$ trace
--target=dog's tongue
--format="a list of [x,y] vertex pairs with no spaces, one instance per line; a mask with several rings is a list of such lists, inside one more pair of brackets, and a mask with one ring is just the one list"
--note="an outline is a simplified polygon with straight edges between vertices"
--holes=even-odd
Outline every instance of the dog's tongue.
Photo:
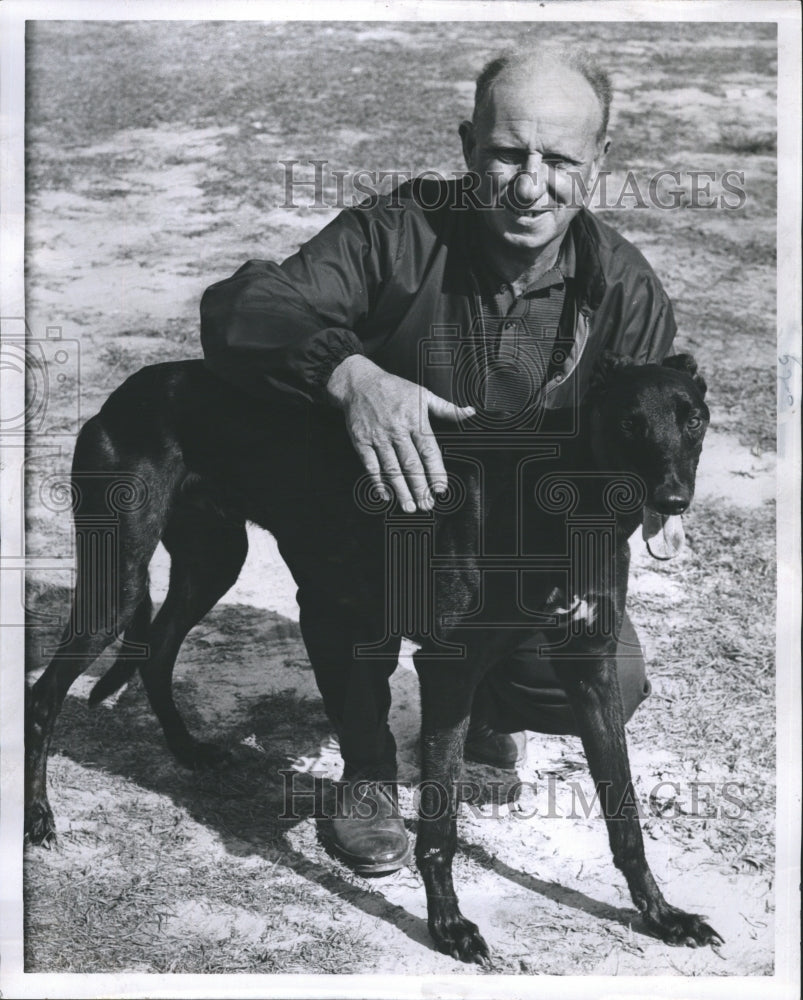
[[681,516],[663,516],[645,507],[643,513],[642,536],[647,544],[648,550],[654,558],[664,560],[670,559],[678,553],[684,542],[684,533]]

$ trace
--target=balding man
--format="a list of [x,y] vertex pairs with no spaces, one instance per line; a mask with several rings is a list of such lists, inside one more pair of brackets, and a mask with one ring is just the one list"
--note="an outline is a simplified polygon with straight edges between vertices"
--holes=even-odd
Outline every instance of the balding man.
[[[610,81],[589,57],[572,49],[547,46],[504,54],[487,65],[478,79],[473,117],[459,127],[468,174],[451,182],[421,179],[345,212],[281,265],[251,260],[230,278],[207,289],[202,302],[202,340],[209,368],[252,394],[277,394],[342,411],[355,449],[380,490],[390,485],[405,511],[428,510],[447,482],[443,459],[423,413],[452,422],[479,412],[527,415],[535,407],[572,406],[584,397],[596,358],[606,349],[632,356],[638,363],[660,361],[668,354],[676,330],[671,305],[650,266],[632,245],[580,205],[581,193],[591,190],[608,148]],[[395,744],[387,723],[390,698],[388,678],[396,663],[354,659],[355,625],[335,600],[342,577],[343,557],[329,558],[333,541],[322,524],[304,523],[281,549],[298,583],[302,631],[326,709],[339,735],[347,794],[358,778],[370,781],[373,809],[334,820],[338,850],[360,872],[395,871],[409,858],[406,833],[377,783],[396,777]],[[535,633],[513,658],[495,666],[477,691],[465,757],[502,767],[514,767],[522,740],[511,735],[523,729],[568,734],[576,730],[567,699]],[[627,719],[649,691],[637,638],[626,618],[619,644],[619,681]],[[421,342],[457,337],[470,346],[472,376],[458,380],[450,367],[421,365]]]

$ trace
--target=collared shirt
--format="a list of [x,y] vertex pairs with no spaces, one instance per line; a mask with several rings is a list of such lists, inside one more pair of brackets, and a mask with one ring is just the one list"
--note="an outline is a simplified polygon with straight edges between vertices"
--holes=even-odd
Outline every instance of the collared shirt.
[[[567,294],[575,277],[576,254],[571,231],[567,232],[561,244],[556,262],[549,271],[534,280],[517,296],[511,285],[493,274],[485,263],[475,254],[475,273],[479,284],[485,342],[485,409],[522,414],[535,403],[544,384],[561,366],[571,348],[573,332],[571,328],[572,294]],[[563,323],[564,311],[570,315]]]

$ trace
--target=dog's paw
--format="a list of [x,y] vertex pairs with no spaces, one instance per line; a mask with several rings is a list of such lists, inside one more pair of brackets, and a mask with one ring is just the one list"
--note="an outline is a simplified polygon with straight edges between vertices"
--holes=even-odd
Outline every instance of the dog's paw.
[[456,915],[429,920],[429,929],[439,951],[463,962],[484,965],[490,962],[490,953],[487,945],[475,924],[464,917],[457,911]]
[[194,740],[169,747],[179,763],[186,768],[196,771],[210,770],[221,766],[231,761],[231,755],[228,750],[215,744]]
[[647,916],[648,923],[653,931],[665,942],[674,945],[685,945],[690,947],[707,946],[719,946],[725,943],[723,938],[700,916],[688,913],[673,907],[667,907],[658,917]]
[[54,816],[47,799],[32,801],[25,809],[24,834],[31,844],[49,847],[56,841],[56,828]]

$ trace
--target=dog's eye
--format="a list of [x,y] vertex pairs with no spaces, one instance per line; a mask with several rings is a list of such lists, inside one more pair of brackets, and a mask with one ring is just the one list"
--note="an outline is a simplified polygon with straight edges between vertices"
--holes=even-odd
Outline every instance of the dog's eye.
[[688,420],[686,425],[687,429],[693,432],[700,430],[703,424],[703,420],[700,417],[694,416]]
[[620,421],[620,429],[626,434],[632,434],[635,428],[634,420],[627,418],[625,418]]

